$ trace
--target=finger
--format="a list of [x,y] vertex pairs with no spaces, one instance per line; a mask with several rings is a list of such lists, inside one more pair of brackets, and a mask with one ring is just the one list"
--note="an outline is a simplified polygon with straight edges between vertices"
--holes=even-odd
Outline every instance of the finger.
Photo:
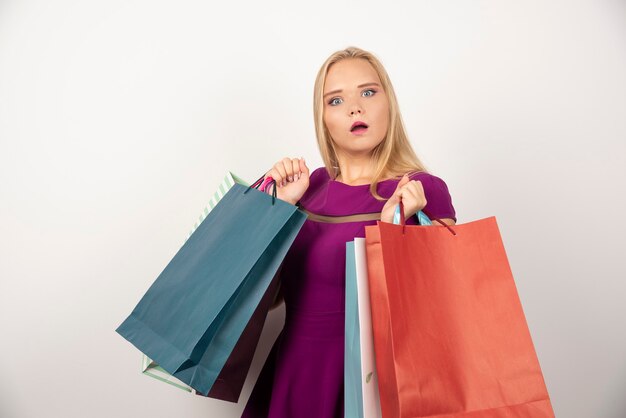
[[292,160],[289,158],[284,158],[282,161],[285,171],[286,175],[285,182],[289,182],[293,181],[293,174],[294,176]]
[[399,182],[396,189],[396,192],[398,195],[400,199],[402,195],[402,191],[406,188],[410,181],[408,176],[406,175],[402,177],[402,178]]
[[402,190],[402,194],[403,198],[406,199],[417,200],[418,196],[418,192],[413,184],[409,183]]
[[276,177],[276,170],[273,168],[272,168],[265,174],[264,179],[264,180],[268,178],[268,177],[272,177],[275,181]]
[[401,201],[405,202],[405,204],[412,202],[417,202],[422,200],[422,197],[420,195],[420,191],[421,183],[418,184],[418,181],[408,179],[410,178],[406,174],[401,180],[396,191],[398,202]]
[[299,164],[300,168],[300,172],[304,174],[308,177],[310,173],[309,170],[309,169],[306,165],[306,163],[304,158],[303,156],[300,160]]
[[278,184],[279,179],[280,177],[280,173],[274,168],[272,168],[266,175],[264,179],[264,180],[270,177]]
[[[270,170],[264,175],[263,180],[261,184],[264,184],[267,179],[270,178],[273,180],[275,179],[275,171],[273,168]],[[264,189],[262,190],[268,193],[271,193],[271,187],[274,183],[272,181],[267,184],[266,184]]]
[[283,184],[287,176],[284,166],[282,161],[275,164],[274,169],[277,173],[277,177],[274,178],[279,186]]
[[416,181],[412,180],[411,180],[407,182],[407,183],[400,187],[400,189],[406,190],[410,190],[415,193],[419,193],[421,184],[418,184]]
[[410,190],[412,196],[415,201],[421,203],[425,206],[427,202],[424,191],[422,183],[419,181],[413,181],[411,185],[412,186]]
[[413,180],[412,182],[415,184],[416,188],[416,190],[420,191],[423,194],[424,191],[422,182],[418,180]]
[[292,167],[293,177],[292,181],[296,181],[298,180],[300,175],[299,160],[298,158],[295,158],[291,160]]
[[423,202],[425,204],[427,202],[422,182],[418,180],[419,181],[415,181],[414,187],[416,199]]
[[401,190],[399,190],[397,189],[389,198],[387,203],[390,204],[397,205],[400,201],[402,197],[402,195]]
[[410,181],[409,177],[405,174],[401,179],[398,184],[396,188],[396,191],[398,191],[406,184]]
[[405,187],[399,191],[399,199],[406,203],[406,202],[409,198],[410,200],[412,196],[409,190]]

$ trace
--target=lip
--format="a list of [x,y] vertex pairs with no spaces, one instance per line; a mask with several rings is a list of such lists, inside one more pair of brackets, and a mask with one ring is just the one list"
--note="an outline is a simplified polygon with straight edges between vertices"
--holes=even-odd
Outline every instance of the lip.
[[350,129],[351,131],[353,130],[355,126],[360,125],[365,125],[366,130],[369,126],[365,122],[361,121],[355,121],[352,125]]

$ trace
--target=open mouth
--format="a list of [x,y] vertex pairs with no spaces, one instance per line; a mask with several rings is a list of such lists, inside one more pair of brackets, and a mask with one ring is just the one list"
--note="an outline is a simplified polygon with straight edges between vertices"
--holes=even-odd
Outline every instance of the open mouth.
[[361,133],[365,132],[368,128],[368,125],[363,122],[355,122],[352,126],[350,130],[350,132],[355,133]]

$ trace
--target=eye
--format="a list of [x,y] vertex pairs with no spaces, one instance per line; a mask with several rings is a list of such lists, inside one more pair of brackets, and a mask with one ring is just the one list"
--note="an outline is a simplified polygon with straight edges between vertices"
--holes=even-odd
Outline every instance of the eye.
[[361,94],[363,95],[361,96],[368,97],[372,96],[376,94],[376,90],[372,89],[367,89]]
[[341,103],[342,101],[342,99],[335,97],[336,98],[332,98],[328,103],[329,105],[334,106],[335,106]]

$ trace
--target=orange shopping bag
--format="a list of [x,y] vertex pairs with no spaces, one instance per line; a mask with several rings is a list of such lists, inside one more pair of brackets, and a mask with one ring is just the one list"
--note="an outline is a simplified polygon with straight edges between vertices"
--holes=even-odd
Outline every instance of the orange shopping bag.
[[434,418],[534,418],[555,417],[508,262],[495,217],[484,219],[452,227],[399,225],[383,222],[365,227],[372,319],[383,418],[425,417]]

